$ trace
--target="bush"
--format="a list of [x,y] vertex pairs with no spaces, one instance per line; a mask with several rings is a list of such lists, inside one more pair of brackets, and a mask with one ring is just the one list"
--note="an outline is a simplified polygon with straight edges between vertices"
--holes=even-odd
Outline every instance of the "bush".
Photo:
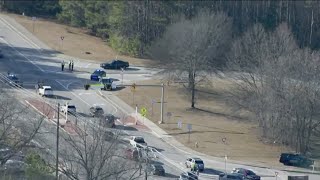
[[26,158],[26,162],[28,165],[26,169],[26,174],[29,180],[30,179],[41,179],[45,178],[47,179],[51,179],[52,174],[54,171],[45,161],[45,160],[41,158],[39,154],[33,153],[29,153]]

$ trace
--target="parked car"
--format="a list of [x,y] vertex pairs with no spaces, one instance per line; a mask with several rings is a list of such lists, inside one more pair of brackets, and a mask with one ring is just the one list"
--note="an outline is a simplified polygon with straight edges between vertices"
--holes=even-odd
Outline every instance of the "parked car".
[[108,115],[100,116],[100,120],[99,125],[104,127],[111,128],[115,128],[115,123],[116,117],[111,114],[106,114]]
[[95,81],[99,81],[101,78],[106,77],[106,72],[100,69],[97,69],[91,74],[90,79],[90,80]]
[[282,153],[280,157],[279,162],[283,163],[285,165],[295,166],[302,167],[308,167],[314,164],[314,161],[305,156],[300,154],[290,153]]
[[232,174],[228,173],[226,174],[224,173],[223,173],[219,175],[219,180],[246,180],[244,176],[242,174],[234,173],[230,173]]
[[92,106],[94,107],[90,107],[89,112],[91,116],[96,117],[102,116],[104,114],[104,110],[99,106]]
[[260,180],[261,178],[261,177],[257,175],[252,171],[247,169],[241,168],[234,168],[231,173],[236,174],[234,173],[238,174],[242,174],[245,178],[245,179],[252,180]]
[[60,111],[64,113],[69,112],[67,113],[75,114],[76,113],[76,109],[75,105],[70,104],[66,104],[62,106],[61,105]]
[[194,164],[198,165],[199,171],[203,171],[204,169],[204,165],[203,161],[199,158],[192,157],[194,158],[188,158],[185,163],[185,164],[187,168],[191,168],[192,166],[192,164]]
[[196,173],[192,172],[185,172],[181,174],[180,173],[179,180],[198,180],[198,175]]
[[133,147],[142,148],[146,147],[147,145],[147,143],[145,142],[143,137],[139,136],[132,136],[129,141],[130,141],[130,143]]
[[129,67],[129,63],[125,61],[119,60],[112,60],[111,62],[103,63],[100,64],[100,68],[101,67],[105,69],[119,69],[123,68],[125,69]]
[[163,168],[164,167],[158,164],[151,164],[148,168],[148,170],[152,175],[165,176],[165,169]]
[[21,87],[23,86],[23,84],[19,79],[16,74],[12,73],[8,73],[7,75],[8,83],[14,86]]
[[39,95],[44,96],[48,96],[46,97],[50,96],[53,96],[53,91],[51,87],[52,86],[43,86],[39,87],[38,91]]

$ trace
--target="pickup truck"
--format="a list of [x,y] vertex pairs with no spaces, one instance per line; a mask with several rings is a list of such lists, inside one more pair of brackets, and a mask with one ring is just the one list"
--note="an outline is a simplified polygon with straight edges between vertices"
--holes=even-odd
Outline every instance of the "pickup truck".
[[76,113],[76,107],[73,105],[66,104],[66,105],[61,106],[61,107],[60,111],[64,113],[68,112],[69,113],[73,114]]
[[145,142],[143,137],[139,136],[132,136],[129,141],[132,146],[134,147],[141,148],[145,148],[147,145],[147,143]]
[[51,86],[42,86],[38,88],[38,91],[39,95],[44,96],[53,96],[53,92],[51,88]]

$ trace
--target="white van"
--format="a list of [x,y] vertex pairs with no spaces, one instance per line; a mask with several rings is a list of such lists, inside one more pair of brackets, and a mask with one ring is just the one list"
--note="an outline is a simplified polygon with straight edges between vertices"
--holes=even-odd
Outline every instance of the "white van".
[[38,91],[39,89],[39,95],[46,96],[53,96],[53,89],[52,91],[51,86],[41,86],[43,87],[39,87]]

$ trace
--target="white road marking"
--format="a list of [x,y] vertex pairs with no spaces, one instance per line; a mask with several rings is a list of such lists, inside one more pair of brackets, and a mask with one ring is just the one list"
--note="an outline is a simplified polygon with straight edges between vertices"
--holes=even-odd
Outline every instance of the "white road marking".
[[79,95],[91,95],[93,93],[79,93]]
[[30,45],[33,47],[35,47],[38,52],[41,52],[38,50],[42,48],[36,44],[25,35],[18,30],[3,18],[1,17],[0,16],[0,21],[10,29],[13,31],[17,32],[20,37]]
[[44,72],[44,70],[40,67],[27,57],[19,51],[9,43],[9,42],[2,38],[0,38],[1,40],[7,44],[14,50],[17,52],[31,63],[35,66],[41,71]]

